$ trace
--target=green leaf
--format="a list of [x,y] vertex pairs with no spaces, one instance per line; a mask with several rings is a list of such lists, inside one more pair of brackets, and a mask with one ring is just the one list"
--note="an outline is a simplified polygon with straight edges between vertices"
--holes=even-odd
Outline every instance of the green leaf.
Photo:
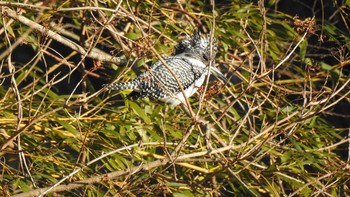
[[144,110],[141,109],[137,103],[133,102],[128,100],[127,102],[135,113],[136,114],[141,118],[143,119],[143,120],[146,124],[150,124],[151,122],[151,120],[144,111]]
[[32,190],[33,189],[24,182],[25,181],[19,180],[18,184],[22,191],[24,191],[24,192]]
[[56,121],[61,125],[68,131],[74,135],[74,136],[78,137],[80,136],[80,132],[75,129],[70,123],[69,125],[69,122],[64,121],[57,119]]
[[307,40],[303,40],[300,45],[299,48],[300,46],[300,50],[299,52],[301,61],[304,61],[305,59],[306,54],[307,50],[308,44]]
[[136,40],[142,38],[142,34],[140,33],[135,33],[131,32],[124,35],[126,36],[126,37],[132,40]]
[[173,196],[176,197],[194,197],[194,194],[188,190],[184,190],[186,191],[183,191],[183,193],[174,193]]

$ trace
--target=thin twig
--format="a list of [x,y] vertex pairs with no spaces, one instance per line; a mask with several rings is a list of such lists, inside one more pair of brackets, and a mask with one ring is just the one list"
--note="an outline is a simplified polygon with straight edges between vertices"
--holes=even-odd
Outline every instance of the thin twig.
[[[18,14],[14,11],[7,7],[3,7],[3,11],[5,15],[10,17],[15,20],[17,20],[23,24],[24,24],[33,29],[38,31],[44,35],[45,35],[58,42],[63,44],[71,49],[80,53],[85,56],[98,60],[105,62],[115,63],[117,65],[124,65],[125,63],[125,59],[123,58],[111,56],[105,53],[101,53],[101,51],[97,52],[94,48],[89,52],[88,52],[82,47],[76,43],[54,32],[35,22],[30,20],[27,18],[23,16]],[[0,59],[4,58],[1,55]]]

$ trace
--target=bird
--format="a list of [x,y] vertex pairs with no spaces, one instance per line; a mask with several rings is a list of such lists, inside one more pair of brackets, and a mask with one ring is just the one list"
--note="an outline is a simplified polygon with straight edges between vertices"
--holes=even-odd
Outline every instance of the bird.
[[[167,57],[157,61],[147,70],[131,81],[108,84],[105,84],[107,90],[114,90],[118,91],[127,89],[134,90],[128,96],[130,99],[135,100],[147,97],[161,101],[169,104],[172,108],[186,101],[185,97],[188,98],[192,96],[202,86],[209,71],[221,80],[225,82],[227,81],[226,77],[216,68],[209,65],[213,65],[215,54],[217,53],[217,43],[215,38],[211,39],[210,34],[204,35],[197,29],[191,36],[187,35],[185,39],[179,42],[179,44],[175,46],[175,52],[173,56]],[[183,92],[181,89],[180,84],[182,86]]]

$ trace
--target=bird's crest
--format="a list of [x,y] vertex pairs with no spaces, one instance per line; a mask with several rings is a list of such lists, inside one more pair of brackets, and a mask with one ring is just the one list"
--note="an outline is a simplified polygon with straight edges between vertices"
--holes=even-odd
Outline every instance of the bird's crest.
[[[193,34],[192,36],[186,36],[186,38],[180,42],[176,47],[175,45],[175,55],[177,55],[185,52],[190,53],[202,53],[207,54],[208,58],[209,57],[210,51],[210,40],[211,42],[210,34],[204,35],[201,34],[199,30],[196,30]],[[212,43],[213,54],[214,56],[217,50],[217,44],[215,38],[213,38]]]

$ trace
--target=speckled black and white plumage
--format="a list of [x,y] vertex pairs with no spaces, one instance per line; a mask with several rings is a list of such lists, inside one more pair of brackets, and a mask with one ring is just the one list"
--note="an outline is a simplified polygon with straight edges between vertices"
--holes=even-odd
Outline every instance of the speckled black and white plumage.
[[[208,74],[208,69],[210,57],[210,39],[209,35],[203,36],[197,30],[192,36],[188,36],[175,47],[175,55],[170,57],[164,58],[164,60],[169,68],[173,71],[184,90],[185,95],[187,98],[193,95],[203,83],[206,75]],[[115,83],[108,86],[108,89],[113,90],[120,90],[131,89],[134,91],[128,96],[132,99],[138,99],[146,97],[149,97],[153,99],[158,99],[171,105],[171,106],[175,106],[186,101],[176,80],[167,67],[163,65],[161,61],[156,61],[150,68],[150,69],[143,73],[133,80],[128,82]],[[211,52],[214,58],[216,51],[216,43],[214,39],[212,46],[213,51]],[[222,74],[216,69],[214,69],[214,74],[218,74],[224,78]]]

